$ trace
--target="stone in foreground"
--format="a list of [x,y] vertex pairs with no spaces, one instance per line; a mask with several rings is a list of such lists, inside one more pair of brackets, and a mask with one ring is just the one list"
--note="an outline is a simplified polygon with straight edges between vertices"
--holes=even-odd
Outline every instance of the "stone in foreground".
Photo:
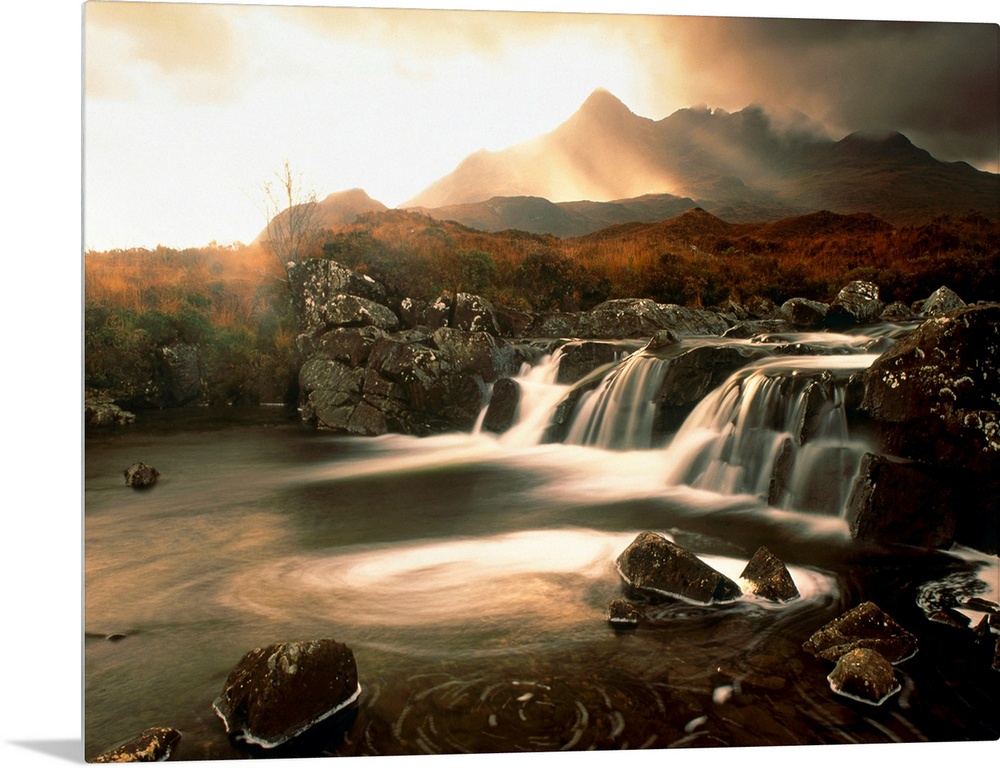
[[332,639],[279,643],[249,651],[232,670],[220,695],[212,706],[224,723],[227,733],[236,740],[268,749],[278,746],[300,735],[356,701],[361,692],[355,659],[350,648]]
[[135,737],[113,749],[103,753],[89,761],[93,763],[162,762],[169,759],[174,748],[181,738],[181,733],[173,728],[156,727],[147,729]]
[[610,624],[617,629],[626,628],[624,629],[633,628],[639,623],[640,615],[635,606],[631,603],[625,600],[619,598],[612,601],[609,606],[607,619]]
[[776,602],[787,602],[798,598],[800,594],[793,580],[784,563],[766,548],[762,546],[756,551],[747,564],[740,576],[742,580],[748,583],[750,587],[749,592],[765,599]]
[[878,652],[869,648],[857,648],[841,656],[835,668],[827,678],[831,688],[837,694],[868,704],[878,706],[900,690],[901,686],[896,678],[892,665]]
[[913,656],[917,650],[916,638],[872,602],[865,602],[842,615],[815,632],[802,646],[806,652],[828,661],[837,661],[846,654],[856,649],[865,648],[877,651],[893,665]]
[[648,531],[640,534],[617,558],[616,563],[620,575],[630,588],[653,598],[676,597],[704,604],[716,602],[730,602],[742,596],[742,591],[736,583],[702,561],[693,554],[671,542],[662,536]]
[[126,485],[133,488],[140,489],[150,487],[156,483],[160,473],[153,467],[141,462],[135,462],[123,471]]

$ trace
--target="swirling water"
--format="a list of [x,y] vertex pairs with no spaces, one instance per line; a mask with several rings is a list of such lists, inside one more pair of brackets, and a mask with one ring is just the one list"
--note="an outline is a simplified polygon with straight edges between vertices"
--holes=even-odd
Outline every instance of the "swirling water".
[[[997,686],[962,659],[920,654],[901,671],[905,689],[890,705],[874,709],[832,696],[825,682],[828,666],[802,653],[801,644],[817,627],[863,599],[875,600],[904,624],[926,620],[919,606],[930,582],[975,574],[981,560],[966,554],[865,550],[851,540],[827,481],[809,491],[809,480],[831,465],[838,489],[865,445],[844,431],[841,389],[830,386],[810,441],[792,434],[810,375],[819,370],[858,371],[872,360],[870,340],[827,336],[807,343],[844,345],[849,353],[756,362],[711,394],[673,438],[660,442],[646,434],[648,402],[630,410],[626,426],[611,426],[616,407],[582,399],[567,444],[545,443],[547,417],[571,388],[554,382],[558,353],[523,373],[520,421],[504,435],[354,438],[311,432],[278,411],[153,413],[126,430],[88,436],[85,449],[85,721],[88,757],[156,724],[183,731],[176,759],[226,759],[246,756],[228,741],[210,706],[234,663],[250,648],[286,640],[331,636],[353,647],[363,694],[344,738],[296,754],[381,755],[996,739]],[[623,593],[613,560],[643,529],[662,532],[735,578],[757,546],[765,545],[785,560],[803,597],[782,606],[747,597],[722,607],[670,602],[648,606],[641,628],[617,632],[605,621],[607,604]],[[788,442],[794,443],[793,480],[769,503],[768,468]],[[162,479],[146,493],[125,488],[120,471],[137,459],[157,466]],[[627,383],[629,403],[648,397],[653,376],[650,370]],[[620,366],[638,371],[644,364],[635,355]]]

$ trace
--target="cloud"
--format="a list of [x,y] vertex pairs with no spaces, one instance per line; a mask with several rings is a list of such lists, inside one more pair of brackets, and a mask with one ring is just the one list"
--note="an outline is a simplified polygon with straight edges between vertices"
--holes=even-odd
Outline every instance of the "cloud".
[[85,80],[88,97],[131,99],[152,82],[169,88],[179,97],[188,101],[212,101],[224,96],[231,78],[238,74],[244,59],[235,41],[231,26],[233,8],[173,3],[148,3],[101,2],[85,4]]
[[770,108],[798,109],[823,122],[833,131],[896,129],[943,159],[966,159],[974,163],[997,165],[1000,82],[998,78],[998,28],[996,24],[830,20],[693,18],[664,19],[660,27],[664,51],[675,46],[677,62],[684,71],[687,95],[733,110],[753,101]]

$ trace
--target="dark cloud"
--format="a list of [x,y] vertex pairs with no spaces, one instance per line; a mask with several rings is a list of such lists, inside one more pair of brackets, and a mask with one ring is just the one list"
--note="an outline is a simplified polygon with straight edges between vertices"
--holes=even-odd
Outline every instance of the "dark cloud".
[[942,159],[965,159],[975,164],[997,167],[1000,123],[1000,29],[997,24],[830,20],[689,18],[664,19],[661,37],[665,45],[679,45],[688,91],[699,91],[701,102],[716,99],[727,109],[753,102],[772,108],[798,109],[823,122],[833,131],[897,129]]

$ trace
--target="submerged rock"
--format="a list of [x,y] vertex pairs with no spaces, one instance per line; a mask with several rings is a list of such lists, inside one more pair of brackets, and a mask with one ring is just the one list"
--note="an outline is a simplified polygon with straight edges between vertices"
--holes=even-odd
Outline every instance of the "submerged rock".
[[619,598],[612,601],[609,606],[607,620],[614,628],[633,628],[639,623],[640,615],[635,606],[631,603],[625,600]]
[[913,656],[917,650],[916,638],[872,602],[865,602],[843,614],[814,633],[803,645],[804,651],[828,661],[837,661],[845,654],[857,649],[869,649],[878,651],[893,665]]
[[754,554],[741,574],[740,578],[751,585],[749,592],[765,599],[777,602],[786,602],[798,598],[800,594],[793,580],[784,563],[766,548],[762,546]]
[[107,751],[88,761],[94,763],[157,762],[168,761],[173,750],[181,738],[181,733],[173,728],[155,727],[145,730],[136,736],[111,750]]
[[123,471],[126,485],[133,488],[140,489],[150,487],[156,483],[160,473],[153,467],[148,465],[143,462],[137,462],[132,464]]
[[740,587],[732,580],[709,566],[694,555],[660,535],[648,531],[639,534],[636,538],[617,558],[616,563],[620,575],[629,587],[652,598],[677,597],[704,604],[716,602],[728,602],[738,599],[742,594]]
[[213,709],[222,720],[228,734],[239,741],[265,748],[276,747],[304,733],[355,702],[361,693],[354,654],[349,647],[330,638],[310,641],[280,643],[252,650],[245,654],[228,676],[223,691],[213,704]]
[[902,688],[896,677],[892,665],[878,652],[869,648],[857,648],[841,656],[835,668],[827,678],[831,688],[835,693],[867,704],[880,705]]

